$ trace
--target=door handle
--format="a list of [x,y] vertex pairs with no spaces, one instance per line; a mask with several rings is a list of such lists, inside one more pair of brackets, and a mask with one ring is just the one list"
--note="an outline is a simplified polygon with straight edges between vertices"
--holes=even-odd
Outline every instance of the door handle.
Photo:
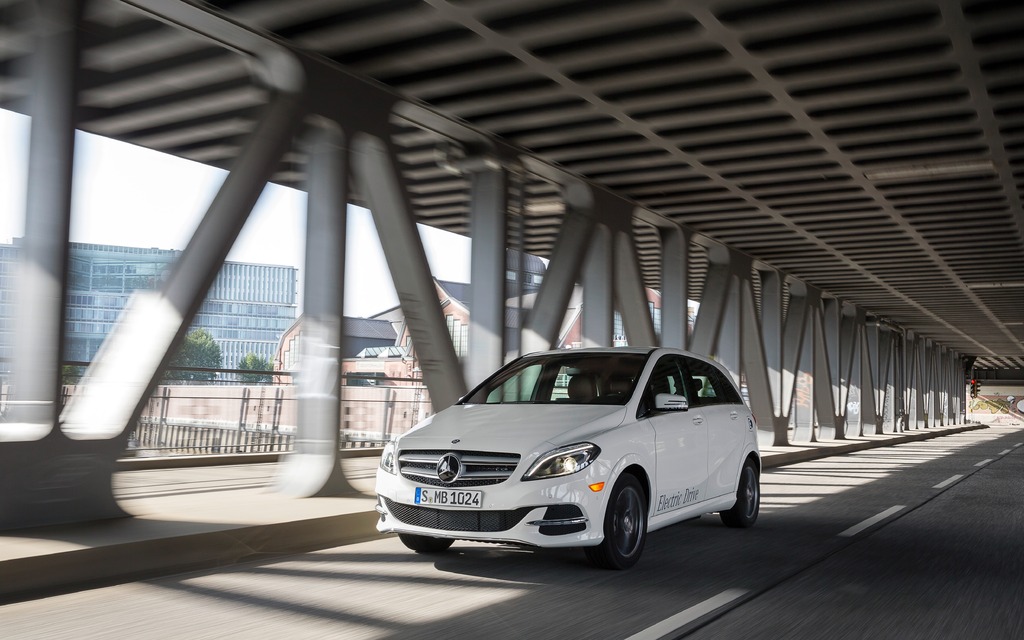
[[703,418],[698,417],[694,417],[696,418],[693,418],[693,424],[698,425],[704,424],[703,423]]
[[730,414],[730,416],[732,420],[736,420],[738,418],[738,414],[736,411],[732,411]]

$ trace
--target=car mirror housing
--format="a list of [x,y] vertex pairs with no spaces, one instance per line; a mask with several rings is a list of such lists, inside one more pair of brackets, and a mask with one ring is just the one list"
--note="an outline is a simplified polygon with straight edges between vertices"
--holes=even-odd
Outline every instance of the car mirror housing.
[[687,411],[689,407],[688,401],[684,396],[666,393],[660,393],[655,395],[655,409],[659,411]]

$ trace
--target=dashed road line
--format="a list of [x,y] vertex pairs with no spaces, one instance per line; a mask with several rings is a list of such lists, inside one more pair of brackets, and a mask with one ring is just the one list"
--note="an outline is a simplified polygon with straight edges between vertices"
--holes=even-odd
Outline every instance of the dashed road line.
[[1012,451],[1012,449],[1007,449],[999,453],[1000,456],[1006,455]]
[[1017,448],[1023,446],[1024,446],[1024,443],[1017,443],[1013,445],[1013,448]]
[[748,590],[738,589],[729,589],[668,618],[630,637],[626,640],[656,640],[672,633],[677,632],[682,628],[747,594]]
[[963,475],[957,474],[932,487],[934,489],[941,489],[946,487],[960,479],[964,477]]
[[838,534],[839,537],[851,537],[881,521],[898,512],[906,508],[905,505],[896,505]]
[[984,460],[979,462],[974,465],[976,467],[980,467],[988,464],[992,462],[994,459],[986,459]]

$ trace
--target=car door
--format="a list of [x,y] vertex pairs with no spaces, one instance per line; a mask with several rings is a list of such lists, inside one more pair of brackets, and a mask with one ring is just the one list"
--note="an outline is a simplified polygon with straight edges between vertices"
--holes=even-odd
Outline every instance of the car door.
[[708,443],[708,474],[707,497],[712,498],[735,492],[738,474],[748,429],[754,428],[748,411],[735,387],[725,374],[712,364],[697,358],[685,357],[685,363],[689,385],[695,396],[694,403],[703,415],[706,423]]
[[659,393],[689,396],[685,382],[682,356],[670,354],[661,357],[652,370],[645,389],[645,404],[648,409],[647,418],[655,433],[656,469],[656,484],[653,503],[653,515],[661,515],[690,506],[706,499],[708,435],[704,417],[700,409],[692,408],[686,410],[660,411],[654,410],[654,398]]

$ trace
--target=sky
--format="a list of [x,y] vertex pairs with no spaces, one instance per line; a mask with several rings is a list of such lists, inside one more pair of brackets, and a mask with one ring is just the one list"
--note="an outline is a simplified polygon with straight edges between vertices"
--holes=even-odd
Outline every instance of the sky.
[[[183,249],[227,174],[223,170],[79,131],[76,138],[70,241],[162,249]],[[268,184],[229,255],[227,260],[299,267],[300,298],[304,260],[306,193],[285,187]],[[345,315],[366,317],[397,305],[397,299],[369,210],[350,206],[346,248]],[[0,243],[23,235],[30,118],[0,109]],[[442,280],[469,282],[470,239],[421,225],[420,232],[433,274]]]

